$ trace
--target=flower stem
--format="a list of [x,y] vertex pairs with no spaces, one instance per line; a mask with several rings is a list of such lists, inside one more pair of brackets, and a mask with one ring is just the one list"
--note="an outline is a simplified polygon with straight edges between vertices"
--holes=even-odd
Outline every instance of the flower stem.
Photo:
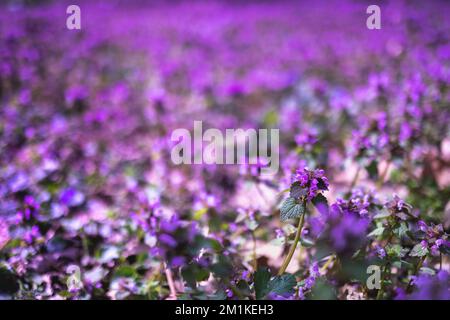
[[325,273],[323,272],[327,271],[327,269],[334,259],[336,257],[333,255],[331,255],[327,260],[320,270],[321,273]]
[[303,213],[300,217],[298,226],[294,241],[290,248],[290,249],[278,273],[278,275],[282,275],[286,270],[289,264],[296,249],[298,243],[300,239],[301,233],[304,223],[304,219],[305,213]]
[[386,165],[384,169],[377,182],[377,187],[379,188],[383,186],[386,176],[389,170],[390,165],[390,161],[387,161]]
[[355,186],[358,180],[359,175],[361,170],[361,168],[358,164],[358,167],[354,176],[351,183],[350,190],[349,189],[350,193]]
[[382,300],[384,295],[384,281],[385,275],[387,271],[387,265],[386,265],[382,267],[381,272],[380,285],[380,289],[378,291],[376,298],[376,300]]
[[166,276],[168,284],[170,290],[170,294],[169,299],[171,300],[175,300],[177,299],[177,295],[173,278],[172,273],[170,268],[166,266],[165,271]]
[[257,270],[257,262],[256,245],[256,237],[254,231],[251,232],[252,238],[253,247],[252,250],[252,261],[254,272],[258,271]]

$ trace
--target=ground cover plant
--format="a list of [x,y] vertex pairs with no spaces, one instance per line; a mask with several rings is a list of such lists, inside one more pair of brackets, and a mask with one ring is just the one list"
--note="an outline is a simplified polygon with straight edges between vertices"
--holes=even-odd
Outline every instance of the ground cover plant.
[[[225,0],[204,2],[80,1],[82,30],[67,30],[65,1],[5,1],[0,8],[0,299],[450,299],[449,257],[450,197],[450,21],[448,1],[386,1],[381,4],[382,26],[380,30],[367,29],[365,1],[317,1],[243,2]],[[178,128],[192,129],[195,120],[210,128],[278,128],[280,135],[278,174],[263,178],[260,165],[175,165],[171,159],[171,133]]]

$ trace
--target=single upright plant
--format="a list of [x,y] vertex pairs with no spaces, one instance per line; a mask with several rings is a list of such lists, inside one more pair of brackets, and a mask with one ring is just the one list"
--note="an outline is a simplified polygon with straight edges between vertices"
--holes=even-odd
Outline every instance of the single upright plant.
[[305,168],[297,170],[293,182],[290,187],[290,195],[284,202],[280,210],[281,218],[282,221],[299,218],[299,220],[294,240],[284,261],[280,269],[278,274],[281,275],[285,272],[290,262],[298,244],[304,224],[307,204],[311,202],[317,206],[319,210],[328,202],[321,192],[328,190],[328,179],[326,178],[322,169],[310,170],[306,167]]

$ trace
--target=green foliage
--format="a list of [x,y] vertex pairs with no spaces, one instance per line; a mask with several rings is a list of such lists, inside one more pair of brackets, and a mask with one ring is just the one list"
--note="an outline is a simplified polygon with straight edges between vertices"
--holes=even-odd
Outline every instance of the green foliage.
[[305,214],[305,204],[302,202],[299,203],[296,199],[292,197],[288,197],[284,202],[280,210],[280,216],[282,221],[285,221],[289,219],[299,218],[304,212]]
[[255,293],[256,299],[262,299],[266,298],[268,294],[273,293],[277,295],[292,294],[294,291],[293,287],[297,284],[294,276],[290,274],[285,274],[271,278],[270,272],[266,269],[260,269],[255,274]]
[[378,177],[378,163],[374,160],[375,161],[371,161],[365,168],[369,176],[372,180],[376,180]]
[[423,257],[427,255],[429,251],[428,250],[427,248],[423,247],[421,243],[417,243],[413,248],[410,253],[410,256],[417,257]]

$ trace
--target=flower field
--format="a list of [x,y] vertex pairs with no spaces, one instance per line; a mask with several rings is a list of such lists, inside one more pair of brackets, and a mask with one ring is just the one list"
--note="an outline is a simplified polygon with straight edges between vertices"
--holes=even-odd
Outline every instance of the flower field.
[[[67,1],[10,1],[0,4],[0,299],[144,299],[161,300],[284,299],[288,300],[331,299],[429,299],[450,300],[450,109],[450,3],[443,1],[386,1],[381,4],[381,30],[367,29],[366,1],[152,1],[77,1],[81,11],[81,30],[67,30]],[[184,128],[192,132],[195,120],[223,132],[228,128],[279,129],[279,171],[271,176],[260,175],[263,164],[176,164],[171,160],[173,130]]]

